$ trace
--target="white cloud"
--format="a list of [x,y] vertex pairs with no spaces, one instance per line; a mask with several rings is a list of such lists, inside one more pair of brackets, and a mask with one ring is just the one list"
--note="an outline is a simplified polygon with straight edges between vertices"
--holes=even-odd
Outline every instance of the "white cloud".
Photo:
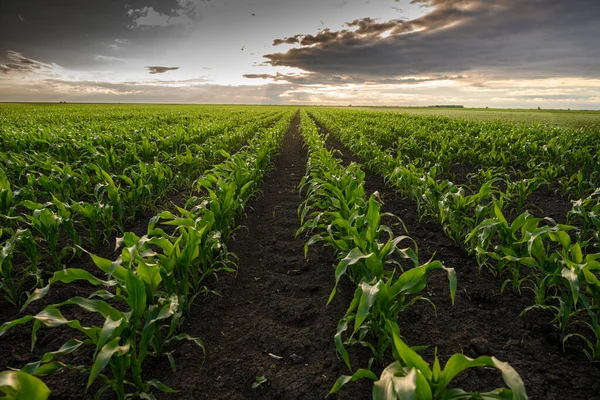
[[158,27],[163,27],[177,25],[189,25],[192,21],[193,10],[183,8],[176,10],[172,10],[174,14],[173,16],[159,13],[160,12],[155,11],[153,7],[145,7],[141,9],[130,9],[128,12],[129,16],[133,18],[131,28]]
[[127,39],[115,39],[113,43],[109,46],[112,50],[122,50],[127,43],[128,45],[129,40]]

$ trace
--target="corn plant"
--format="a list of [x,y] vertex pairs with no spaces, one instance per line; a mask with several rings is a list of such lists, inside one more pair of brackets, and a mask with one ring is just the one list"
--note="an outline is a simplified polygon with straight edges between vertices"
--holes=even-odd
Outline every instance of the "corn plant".
[[517,180],[515,181],[509,180],[505,180],[507,189],[506,188],[505,197],[515,203],[517,212],[521,212],[526,207],[531,207],[531,205],[527,206],[526,202],[527,198],[542,185],[548,185],[548,182],[538,176],[534,178]]
[[439,220],[446,234],[455,241],[460,244],[472,229],[490,215],[493,202],[497,196],[498,190],[493,186],[497,179],[493,179],[482,184],[478,192],[471,195],[466,195],[464,188],[451,185],[440,198],[437,207]]
[[581,198],[585,196],[589,191],[594,189],[594,184],[586,179],[582,170],[580,170],[570,176],[562,178],[559,182],[561,185],[562,193],[564,194],[571,195],[575,198]]
[[[397,321],[400,313],[408,310],[416,301],[425,301],[431,304],[435,310],[433,302],[420,294],[426,288],[427,276],[431,271],[442,269],[448,273],[452,305],[454,303],[456,288],[456,275],[454,269],[445,267],[440,261],[431,261],[420,266],[416,263],[414,268],[409,269],[400,274],[392,272],[389,276],[374,283],[361,282],[356,289],[354,297],[346,313],[345,317],[340,320],[335,337],[336,349],[350,370],[352,370],[346,345],[360,344],[370,349],[376,361],[380,363],[392,342],[388,329],[388,322]],[[343,335],[351,323],[353,326],[349,338],[344,340]],[[375,344],[370,343],[367,339],[371,339]]]
[[[523,381],[515,369],[505,362],[500,361],[493,357],[483,356],[473,359],[459,353],[452,355],[442,370],[439,360],[436,355],[432,366],[428,363],[414,350],[404,343],[397,333],[398,328],[388,324],[393,340],[393,353],[395,361],[384,369],[379,378],[371,371],[366,369],[357,370],[352,376],[341,376],[336,382],[329,394],[336,393],[343,386],[349,382],[364,378],[374,381],[372,396],[374,400],[406,399],[410,398],[427,400],[492,399],[503,399],[524,400],[528,399]],[[465,370],[479,367],[491,367],[501,372],[506,388],[501,388],[483,393],[471,393],[458,388],[449,388],[455,377]]]
[[589,245],[600,251],[600,189],[596,189],[592,194],[585,198],[572,202],[572,208],[567,215],[567,222],[572,223],[576,221],[580,222],[582,226],[582,230],[578,234],[578,238],[583,242],[589,243]]
[[502,211],[503,204],[501,200],[494,203],[493,210],[493,216],[483,221],[472,230],[466,237],[466,242],[468,247],[475,250],[480,269],[485,266],[495,275],[501,275],[508,269],[512,277],[506,280],[503,286],[512,281],[514,291],[519,291],[522,281],[520,268],[521,264],[512,262],[526,251],[527,234],[535,229],[543,219],[534,217],[526,211],[509,224]]
[[[43,248],[49,257],[52,269],[56,270],[61,268],[63,259],[69,255],[73,256],[79,253],[76,247],[80,244],[80,239],[79,235],[76,231],[71,211],[67,207],[69,206],[64,204],[54,197],[53,201],[43,204],[33,202],[26,200],[20,204],[32,212],[23,216],[13,217],[17,221],[24,223],[28,226],[30,231],[36,232],[39,237],[44,244]],[[62,232],[65,232],[70,240],[70,244],[59,248],[59,240]]]
[[[42,326],[50,327],[65,326],[80,332],[87,338],[83,341],[72,339],[63,345],[58,351],[44,354],[40,360],[26,365],[22,370],[36,376],[46,376],[62,369],[76,369],[88,373],[87,389],[100,377],[104,384],[99,393],[111,388],[121,400],[135,395],[146,396],[154,389],[167,392],[174,391],[155,379],[142,381],[142,363],[149,354],[159,356],[163,345],[174,340],[191,340],[203,348],[202,341],[184,334],[175,334],[181,314],[177,297],[167,296],[157,289],[161,279],[156,266],[139,264],[136,270],[131,269],[133,260],[130,256],[130,249],[123,249],[124,266],[93,256],[94,263],[108,275],[110,280],[104,282],[82,269],[66,269],[55,273],[46,287],[36,290],[29,298],[24,307],[44,297],[56,282],[70,283],[74,281],[86,281],[93,285],[107,288],[116,286],[116,295],[104,289],[93,293],[89,298],[75,297],[58,304],[51,304],[35,315],[29,315],[0,325],[0,337],[17,325],[33,322],[32,337],[32,349],[36,343],[37,333]],[[59,309],[70,305],[77,306],[104,319],[104,326],[87,326],[78,320],[67,320]],[[57,355],[69,354],[84,346],[95,348],[92,365],[73,365],[55,361]],[[120,304],[119,308],[128,310],[121,311],[107,302]],[[111,374],[102,373],[108,366]]]
[[[14,274],[12,261],[18,241],[19,236],[19,232],[14,232],[9,239],[5,241],[0,251],[0,275],[1,279],[0,284],[0,289],[5,295],[4,299],[8,302],[16,306],[20,305],[24,298],[23,277],[19,278],[15,277]],[[0,230],[0,240],[4,234],[4,230]]]
[[[310,231],[314,235],[306,242],[305,249],[313,243],[323,242],[332,247],[340,260],[335,270],[335,284],[327,302],[333,301],[340,278],[347,275],[357,287],[354,298],[344,317],[340,321],[334,338],[337,350],[349,369],[352,369],[346,345],[360,344],[371,349],[375,360],[381,361],[392,340],[386,329],[387,322],[398,318],[399,313],[406,310],[418,300],[430,300],[418,295],[410,299],[406,296],[417,294],[425,288],[427,272],[444,268],[449,274],[452,300],[456,289],[456,277],[453,269],[444,267],[440,262],[432,262],[419,266],[416,245],[408,236],[396,236],[388,226],[381,224],[382,217],[391,215],[381,213],[381,203],[375,194],[371,195],[367,202],[364,190],[364,173],[356,163],[345,168],[333,159],[333,154],[324,149],[322,140],[314,124],[303,115],[302,126],[303,135],[309,148],[309,158],[307,173],[301,182],[301,188],[306,188],[306,199],[298,209],[302,225],[298,232]],[[410,260],[413,268],[405,271],[399,260]],[[413,242],[407,248],[398,247],[404,241]],[[352,322],[354,326],[349,337],[345,337]],[[401,274],[396,274],[396,268],[400,268]]]
[[133,216],[127,216],[126,213],[125,203],[119,187],[115,183],[110,174],[95,164],[89,164],[88,167],[96,172],[97,175],[103,179],[103,183],[100,183],[95,187],[94,192],[97,203],[109,203],[113,213],[113,217],[116,222],[116,226],[120,232],[124,232],[124,227],[127,222]]
[[[108,237],[107,233],[112,232],[112,211],[106,212],[107,208],[100,203],[72,202],[70,207],[74,215],[81,217],[83,223],[81,224],[87,233],[88,235],[86,239],[92,248],[96,249],[102,243],[108,243]],[[110,221],[109,226],[105,226],[102,230],[101,221],[106,221]],[[107,215],[103,218],[103,212]]]
[[[179,298],[183,315],[189,315],[191,305],[198,294],[211,292],[206,286],[207,279],[221,271],[234,272],[230,259],[230,255],[220,233],[214,230],[215,218],[213,212],[207,211],[196,217],[192,212],[183,209],[179,209],[181,216],[178,217],[169,212],[162,212],[150,222],[149,229],[150,238],[141,239],[132,234],[126,235],[123,242],[127,247],[143,245],[141,255],[145,253],[157,259],[166,292]],[[170,235],[161,229],[155,228],[155,225],[160,219],[164,220],[163,224],[176,227],[174,234]],[[153,245],[161,249],[162,253],[154,254],[148,245]]]
[[584,349],[584,353],[589,360],[593,362],[600,362],[600,324],[598,320],[598,306],[600,303],[600,282],[599,278],[600,268],[600,264],[597,260],[600,258],[600,254],[587,255],[581,264],[577,264],[577,270],[584,275],[581,283],[585,285],[587,295],[592,298],[580,297],[581,303],[583,303],[589,319],[588,321],[583,321],[592,333],[592,338],[576,332],[570,333],[563,338],[563,344],[572,337],[579,337],[586,345],[588,349]]
[[10,183],[4,171],[0,169],[0,215],[9,215],[10,211],[13,206],[13,194]]

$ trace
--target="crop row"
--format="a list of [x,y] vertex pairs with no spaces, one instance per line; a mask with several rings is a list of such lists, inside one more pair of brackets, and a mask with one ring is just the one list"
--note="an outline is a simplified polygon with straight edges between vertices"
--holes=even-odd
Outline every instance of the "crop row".
[[[40,398],[47,398],[47,389],[38,379],[66,369],[88,373],[88,389],[98,378],[103,384],[97,395],[111,389],[119,399],[134,397],[153,398],[153,391],[174,392],[156,379],[145,379],[150,374],[141,372],[147,356],[159,358],[167,357],[175,371],[175,360],[168,348],[171,343],[182,340],[193,341],[204,351],[203,341],[181,331],[183,321],[188,317],[195,298],[200,294],[212,292],[207,286],[211,278],[222,272],[232,271],[236,268],[226,244],[236,228],[235,222],[243,213],[248,200],[259,190],[259,185],[290,123],[292,113],[287,110],[273,127],[261,129],[236,155],[222,154],[227,160],[214,166],[192,184],[192,195],[187,201],[185,207],[177,207],[176,212],[162,211],[149,221],[147,235],[140,237],[128,231],[116,243],[122,250],[120,256],[114,261],[91,255],[97,270],[91,272],[83,269],[69,268],[56,271],[45,286],[34,291],[23,305],[23,311],[50,294],[55,283],[87,282],[91,287],[99,288],[87,297],[78,296],[62,302],[45,306],[41,311],[0,325],[0,337],[18,325],[32,323],[32,350],[35,345],[38,332],[42,327],[54,328],[60,326],[71,328],[74,336],[56,351],[43,354],[39,361],[31,362],[17,371],[3,372],[0,376],[1,389],[10,394],[27,396],[26,391],[38,385]],[[80,320],[66,318],[60,310],[67,306],[77,306],[91,315]],[[73,363],[79,358],[71,356],[76,352],[94,354],[90,365]],[[89,322],[95,319],[104,320],[102,327]]]
[[[497,184],[499,178],[491,176],[473,190],[439,177],[437,170],[440,164],[423,164],[401,152],[381,147],[377,139],[379,131],[383,136],[391,134],[384,128],[390,124],[384,117],[379,125],[373,117],[364,126],[346,112],[314,110],[313,114],[320,123],[339,138],[350,150],[364,160],[371,169],[385,177],[400,193],[416,202],[422,216],[429,216],[438,220],[449,237],[465,246],[466,250],[477,258],[480,268],[486,268],[495,275],[505,277],[502,289],[510,285],[515,291],[530,290],[534,293],[534,304],[524,309],[523,314],[534,308],[550,311],[553,325],[563,334],[564,341],[577,336],[584,342],[586,356],[593,361],[600,360],[600,325],[598,321],[598,309],[600,302],[600,273],[598,233],[600,226],[598,192],[597,188],[587,197],[573,201],[573,207],[568,217],[580,226],[560,224],[549,218],[538,218],[525,211],[511,218],[507,206],[515,200],[509,191],[500,189]],[[587,169],[586,157],[565,164],[569,166],[581,161],[579,176]],[[586,147],[589,154],[598,150],[596,145]],[[468,132],[455,131],[454,136],[468,136]],[[538,164],[561,162],[548,158]],[[592,178],[585,180],[591,185],[595,184],[592,171]],[[419,131],[409,133],[411,137],[418,137]],[[520,134],[526,139],[529,134],[526,130]],[[396,117],[400,125],[405,117]],[[483,124],[479,127],[483,131],[487,125]]]
[[[471,359],[459,353],[452,355],[442,370],[437,356],[431,365],[403,341],[398,320],[399,314],[407,310],[417,301],[425,301],[434,304],[423,294],[430,271],[442,269],[448,273],[451,298],[453,302],[456,290],[456,276],[454,270],[435,260],[420,264],[416,244],[407,235],[395,236],[391,228],[382,223],[382,217],[398,217],[381,213],[381,204],[376,193],[367,197],[364,187],[364,173],[358,164],[352,163],[345,168],[327,147],[313,122],[303,110],[301,130],[309,155],[306,175],[301,184],[306,198],[299,210],[302,225],[298,233],[307,232],[312,234],[305,247],[321,242],[333,249],[339,261],[335,269],[335,284],[328,301],[333,301],[340,278],[346,277],[356,286],[354,296],[344,316],[340,319],[334,340],[336,348],[349,370],[353,371],[348,350],[348,346],[361,345],[371,350],[373,356],[366,367],[355,370],[351,376],[340,376],[330,393],[335,393],[348,382],[366,378],[374,381],[373,399],[401,399],[408,398],[431,399],[457,399],[473,397],[527,399],[522,380],[511,366],[492,357],[482,356],[476,359]],[[448,387],[456,376],[465,369],[484,366],[493,367],[501,371],[507,387],[480,394],[468,393],[461,389]],[[394,361],[383,369],[379,378],[374,372],[391,350]]]
[[[240,125],[235,129],[229,130],[230,120],[226,120],[219,128],[221,133],[210,137],[192,153],[189,147],[182,148],[183,154],[173,153],[173,157],[185,156],[190,162],[182,162],[177,173],[166,164],[155,160],[151,163],[140,161],[124,169],[120,175],[113,174],[82,156],[78,162],[61,167],[57,166],[58,161],[46,153],[10,151],[8,164],[19,158],[28,158],[27,165],[19,175],[26,177],[27,183],[19,186],[19,181],[9,181],[8,176],[0,170],[0,216],[3,220],[0,235],[2,250],[0,257],[0,291],[5,293],[5,299],[16,306],[22,305],[27,293],[34,287],[43,286],[48,274],[61,269],[71,258],[81,256],[81,247],[96,249],[103,244],[107,244],[115,234],[122,233],[138,217],[142,217],[176,189],[184,189],[209,166],[225,157],[259,132],[274,124],[281,116],[281,112],[270,115],[256,115],[254,119],[247,113],[237,121]],[[44,191],[38,186],[44,181]],[[96,148],[99,155],[103,148]],[[72,139],[74,147],[79,143]],[[115,143],[121,140],[114,136]],[[131,155],[136,158],[135,150]]]
[[[593,130],[579,130],[539,125],[509,124],[498,122],[485,122],[422,116],[384,112],[360,112],[336,109],[335,116],[340,119],[340,129],[349,129],[357,127],[376,144],[390,153],[398,155],[406,163],[420,167],[435,168],[433,178],[450,177],[457,167],[473,170],[470,178],[477,181],[486,180],[490,177],[508,177],[513,181],[536,179],[550,185],[555,184],[564,193],[579,198],[590,194],[600,183],[600,151],[597,132]],[[327,111],[328,116],[335,115]]]

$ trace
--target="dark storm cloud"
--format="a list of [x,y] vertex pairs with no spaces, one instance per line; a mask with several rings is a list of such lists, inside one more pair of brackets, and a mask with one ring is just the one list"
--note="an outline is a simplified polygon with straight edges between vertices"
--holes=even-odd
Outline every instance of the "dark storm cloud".
[[285,43],[302,45],[286,52],[266,55],[267,63],[276,66],[296,67],[306,71],[322,74],[348,74],[386,77],[431,74],[455,74],[475,70],[527,78],[558,76],[600,77],[600,46],[596,43],[600,33],[600,2],[596,0],[580,0],[568,2],[557,0],[500,0],[492,2],[481,0],[412,0],[413,4],[434,7],[432,11],[417,19],[382,21],[366,18],[349,22],[344,29],[337,31],[324,30],[315,34],[301,34],[273,41],[275,45]]
[[10,50],[8,50],[6,56],[8,62],[4,64],[0,64],[0,72],[7,74],[10,73],[28,73],[37,72],[43,69],[52,69],[52,65],[47,64],[25,57],[20,53]]
[[[94,59],[94,54],[102,54],[108,50],[122,47],[125,42],[131,44],[129,50],[132,57],[138,56],[137,51],[152,52],[158,43],[185,35],[186,25],[174,23],[184,18],[190,22],[195,16],[194,3],[186,1],[168,0],[56,0],[52,1],[42,0],[13,1],[0,0],[0,62],[4,62],[2,56],[9,50],[16,50],[35,59],[54,62],[67,68],[83,69],[97,67],[98,61]],[[150,10],[157,15],[172,19],[161,25],[151,25],[136,26],[136,19],[143,18]]]
[[283,44],[295,44],[300,42],[300,38],[304,36],[299,34],[291,37],[289,37],[282,39],[275,39],[273,42],[273,46],[275,46]]
[[341,86],[353,84],[380,84],[396,84],[409,85],[442,80],[459,80],[464,78],[461,76],[436,75],[431,77],[421,78],[393,78],[371,77],[363,75],[344,75],[309,73],[299,74],[287,74],[277,73],[275,74],[246,74],[242,77],[249,79],[258,79],[271,80],[277,82],[285,82],[297,85],[332,85]]
[[178,67],[174,67],[154,66],[147,66],[143,68],[145,68],[149,70],[149,74],[160,74],[165,73],[172,70],[176,70],[180,68]]

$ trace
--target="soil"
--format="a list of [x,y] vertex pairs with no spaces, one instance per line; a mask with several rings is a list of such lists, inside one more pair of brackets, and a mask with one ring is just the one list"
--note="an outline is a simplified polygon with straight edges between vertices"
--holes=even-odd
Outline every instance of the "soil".
[[[262,195],[253,200],[240,229],[228,246],[238,257],[238,273],[224,274],[209,286],[220,294],[199,298],[182,331],[204,340],[206,355],[195,345],[182,342],[172,349],[178,372],[172,373],[167,360],[148,359],[144,371],[146,378],[155,378],[180,392],[173,394],[155,393],[159,399],[323,399],[339,376],[349,372],[342,361],[337,358],[333,339],[338,321],[344,314],[353,294],[353,286],[344,279],[332,304],[325,305],[334,282],[333,269],[335,259],[330,249],[312,246],[305,260],[303,248],[307,237],[294,235],[299,226],[297,208],[302,200],[297,188],[306,168],[306,156],[297,127],[300,118],[295,116],[273,169],[265,178]],[[529,293],[498,292],[503,280],[477,270],[477,264],[461,247],[446,236],[437,222],[421,220],[414,203],[403,199],[378,176],[367,172],[366,192],[379,192],[384,202],[383,210],[401,217],[411,237],[417,242],[422,263],[433,257],[456,269],[458,285],[455,305],[451,305],[446,275],[441,273],[432,274],[425,293],[437,305],[437,315],[428,303],[420,302],[399,318],[401,333],[410,345],[430,345],[421,354],[431,363],[435,347],[443,365],[450,355],[460,351],[471,356],[486,354],[508,362],[521,374],[531,399],[600,399],[600,369],[588,362],[581,351],[581,342],[568,342],[564,352],[546,314],[532,312],[521,318],[518,314],[533,301]],[[41,329],[35,352],[30,354],[30,328],[15,328],[0,339],[0,370],[38,359],[43,352],[55,350],[73,335],[59,328]],[[100,385],[96,383],[84,397],[86,374],[67,371],[45,379],[55,399],[92,399]],[[503,385],[500,373],[487,369],[476,369],[459,375],[454,384],[467,390],[490,390]],[[370,399],[371,384],[367,381],[347,384],[335,399]],[[83,296],[89,288],[77,285],[63,285],[49,295],[48,301],[55,302],[78,294]],[[354,348],[351,357],[355,366],[364,367],[369,354]],[[357,161],[337,142],[331,139],[328,145],[338,149],[344,162]],[[0,312],[0,322],[16,318],[15,309],[3,308]],[[262,375],[267,381],[253,390],[252,384]],[[90,354],[84,354],[76,361],[89,364]],[[112,249],[107,249],[104,258],[115,258]],[[396,234],[404,233],[401,226],[391,226]],[[143,234],[148,221],[136,228]],[[67,317],[77,316],[77,310],[69,310]],[[88,260],[81,267],[93,268]]]

